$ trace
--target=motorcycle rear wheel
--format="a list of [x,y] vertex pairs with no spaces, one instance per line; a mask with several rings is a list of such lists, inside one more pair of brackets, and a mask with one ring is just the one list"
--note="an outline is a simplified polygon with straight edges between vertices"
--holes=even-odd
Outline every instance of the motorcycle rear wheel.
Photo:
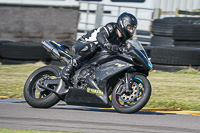
[[122,113],[134,113],[138,111],[144,107],[150,98],[151,94],[151,87],[150,83],[146,77],[141,75],[136,75],[133,80],[133,82],[130,89],[132,91],[128,93],[125,92],[121,94],[119,93],[121,87],[125,86],[125,82],[120,80],[114,88],[112,94],[112,103],[116,111]]
[[[28,78],[25,84],[24,89],[24,97],[27,103],[31,106],[35,108],[48,108],[53,106],[58,103],[60,99],[58,96],[51,92],[38,87],[37,84],[39,81],[44,80],[45,80],[45,77],[47,77],[51,79],[54,78],[60,77],[60,73],[61,69],[59,67],[55,66],[44,66],[34,71]],[[51,86],[50,88],[54,89],[58,88],[56,86]]]

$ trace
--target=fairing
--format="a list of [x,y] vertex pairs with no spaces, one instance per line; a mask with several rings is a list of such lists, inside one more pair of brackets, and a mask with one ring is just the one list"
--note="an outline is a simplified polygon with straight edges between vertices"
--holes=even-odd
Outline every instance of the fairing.
[[[112,106],[109,101],[108,96],[108,88],[109,88],[108,84],[113,84],[113,87],[118,81],[118,80],[123,78],[126,72],[127,73],[135,74],[138,73],[143,74],[147,76],[149,71],[152,67],[152,66],[144,49],[140,43],[136,41],[129,41],[128,40],[127,45],[129,47],[127,52],[122,54],[110,54],[107,52],[101,52],[103,51],[97,52],[97,53],[93,58],[83,64],[82,67],[78,68],[75,72],[74,76],[72,77],[73,81],[73,87],[69,88],[69,90],[67,93],[63,91],[65,86],[62,82],[62,84],[59,88],[58,92],[54,92],[58,95],[68,104],[82,105],[91,106],[106,107],[110,107]],[[95,73],[92,75],[88,75],[85,80],[85,81],[88,85],[84,88],[80,88],[78,84],[78,78],[80,77],[81,71],[88,68],[92,69]],[[52,47],[48,48],[48,50],[52,51],[51,49],[56,48],[52,46]],[[62,53],[58,51],[60,55]],[[46,43],[44,44],[48,44],[50,43]],[[62,50],[65,52],[67,51]]]
[[151,62],[150,62],[146,53],[143,47],[139,41],[133,40],[129,40],[127,41],[127,45],[128,51],[127,49],[127,54],[132,56],[133,60],[136,59],[134,60],[140,64],[138,64],[136,65],[141,65],[142,68],[146,70],[144,71],[150,71],[152,68],[153,67]]

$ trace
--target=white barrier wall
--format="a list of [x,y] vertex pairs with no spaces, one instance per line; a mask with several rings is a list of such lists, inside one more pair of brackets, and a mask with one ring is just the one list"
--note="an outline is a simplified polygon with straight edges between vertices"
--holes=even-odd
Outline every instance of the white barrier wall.
[[155,8],[159,8],[163,10],[161,11],[176,11],[176,8],[179,8],[181,10],[186,10],[190,11],[198,9],[200,9],[200,0],[155,0]]
[[60,6],[79,6],[79,2],[78,2],[75,0],[0,0],[0,5],[1,3],[14,4],[24,4],[39,5],[45,5]]

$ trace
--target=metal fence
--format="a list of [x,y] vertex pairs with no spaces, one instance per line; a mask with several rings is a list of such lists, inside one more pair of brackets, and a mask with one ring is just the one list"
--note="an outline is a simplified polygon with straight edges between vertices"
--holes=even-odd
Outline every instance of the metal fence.
[[[121,13],[126,12],[130,12],[136,16],[138,20],[138,27],[136,32],[140,30],[148,32],[153,18],[152,19],[153,15],[154,9],[148,8],[143,8],[127,6],[107,5],[108,4],[94,3],[84,2],[80,2],[80,18],[78,26],[78,31],[77,38],[84,34],[88,31],[98,27],[101,26],[105,25],[107,23],[112,22],[116,22],[117,18]],[[147,38],[147,40],[151,40],[150,39],[150,35],[149,33],[140,35],[140,34],[137,33],[135,36],[137,40],[137,38]],[[143,44],[149,44],[149,42],[147,41],[146,43],[144,40]]]

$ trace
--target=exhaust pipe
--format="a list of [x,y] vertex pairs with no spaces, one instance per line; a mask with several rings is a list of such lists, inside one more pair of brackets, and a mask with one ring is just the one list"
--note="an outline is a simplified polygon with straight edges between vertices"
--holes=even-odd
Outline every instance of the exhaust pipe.
[[42,41],[43,47],[49,52],[53,55],[59,60],[67,64],[68,62],[69,64],[69,62],[72,58],[73,57],[56,48],[50,43],[47,41]]
[[49,52],[53,55],[58,59],[61,60],[61,56],[58,51],[53,45],[46,41],[42,41],[43,47]]

